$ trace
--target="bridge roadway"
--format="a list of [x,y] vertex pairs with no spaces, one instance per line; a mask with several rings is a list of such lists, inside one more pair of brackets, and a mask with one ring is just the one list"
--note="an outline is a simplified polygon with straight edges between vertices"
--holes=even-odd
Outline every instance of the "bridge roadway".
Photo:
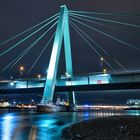
[[[107,74],[91,74],[79,76],[72,77],[66,77],[62,76],[61,78],[57,79],[56,85],[55,92],[62,92],[81,91],[86,91],[105,90],[115,90],[134,89],[140,89],[140,74],[139,72],[135,73],[131,72],[132,73],[127,73]],[[34,78],[30,79],[24,79],[10,80],[0,81],[0,94],[27,93],[43,93],[45,81],[45,79],[43,78],[37,79],[39,78]]]

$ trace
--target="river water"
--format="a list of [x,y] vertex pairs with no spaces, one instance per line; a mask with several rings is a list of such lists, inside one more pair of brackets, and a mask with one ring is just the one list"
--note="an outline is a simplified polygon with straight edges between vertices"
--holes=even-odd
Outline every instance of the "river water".
[[0,140],[61,140],[61,131],[64,127],[76,122],[83,120],[93,119],[95,118],[111,116],[118,115],[140,115],[140,111],[136,110],[123,110],[119,111],[111,110],[102,110],[90,112],[72,112],[74,113],[67,112],[61,113],[63,112],[46,114],[35,113],[37,112],[31,110],[29,111],[24,110],[24,111],[17,112],[16,110],[12,111],[6,110],[0,110]]

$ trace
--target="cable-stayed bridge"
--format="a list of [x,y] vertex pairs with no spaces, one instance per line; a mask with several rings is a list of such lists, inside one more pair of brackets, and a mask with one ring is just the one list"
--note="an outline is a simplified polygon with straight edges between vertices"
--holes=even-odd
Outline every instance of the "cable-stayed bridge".
[[[120,61],[107,51],[106,51],[104,47],[90,36],[86,31],[94,31],[93,35],[97,34],[111,40],[110,43],[117,42],[122,47],[126,47],[126,49],[130,49],[134,55],[138,55],[140,50],[139,46],[136,45],[139,43],[134,43],[126,39],[122,39],[117,35],[113,33],[115,32],[119,32],[119,34],[127,34],[136,38],[139,38],[139,34],[134,32],[140,28],[140,25],[122,21],[115,20],[115,19],[111,17],[119,17],[123,18],[130,17],[139,18],[140,15],[129,14],[113,13],[100,13],[94,12],[76,11],[68,10],[65,5],[60,7],[60,13],[57,14],[20,33],[13,37],[1,43],[0,44],[3,48],[1,48],[0,56],[1,58],[7,55],[17,49],[17,53],[14,55],[9,63],[3,66],[1,73],[5,72],[7,70],[12,69],[24,59],[34,47],[42,41],[45,42],[45,46],[40,49],[42,49],[28,70],[25,78],[15,79],[17,80],[12,79],[5,82],[1,81],[1,89],[6,86],[11,85],[14,90],[20,91],[27,90],[29,91],[37,89],[43,92],[43,97],[41,103],[45,104],[53,100],[55,90],[56,91],[65,91],[69,92],[69,100],[70,104],[74,104],[73,97],[75,95],[70,93],[79,90],[97,90],[122,89],[139,89],[140,81],[139,66],[135,69],[131,70],[123,65]],[[75,76],[73,70],[73,65],[71,49],[70,31],[69,28],[74,29],[75,33],[79,35],[84,42],[94,53],[98,58],[100,62],[100,66],[102,70],[102,74],[94,74]],[[53,41],[51,54],[49,64],[47,70],[47,74],[46,78],[32,79],[27,78],[31,72],[37,64],[49,45],[51,45],[52,40]],[[62,48],[62,42],[64,39],[64,50],[66,70],[66,77],[57,79],[58,66],[61,52]],[[128,27],[135,30],[133,32],[127,30]],[[52,33],[52,31],[56,25],[56,31]],[[106,30],[114,31],[107,34]],[[30,38],[35,41],[30,43]],[[9,43],[11,45],[9,46],[3,47]],[[90,64],[93,61],[93,65],[95,60],[91,60]],[[121,53],[120,48],[117,53]],[[101,16],[108,16],[108,18],[103,17]],[[88,30],[83,30],[88,27]],[[51,34],[51,37],[46,36]],[[31,55],[29,59],[33,58]],[[87,61],[82,63],[88,63]],[[46,38],[48,39],[46,43]],[[26,47],[24,47],[24,42]],[[21,69],[21,74],[23,72]],[[81,28],[84,27],[84,29]]]

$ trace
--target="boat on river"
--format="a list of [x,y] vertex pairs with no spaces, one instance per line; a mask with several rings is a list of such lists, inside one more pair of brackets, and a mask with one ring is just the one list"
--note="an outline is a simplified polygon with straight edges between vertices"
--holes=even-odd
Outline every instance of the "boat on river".
[[39,112],[65,112],[72,111],[72,106],[71,108],[68,104],[68,106],[59,104],[38,104],[36,108],[36,111]]

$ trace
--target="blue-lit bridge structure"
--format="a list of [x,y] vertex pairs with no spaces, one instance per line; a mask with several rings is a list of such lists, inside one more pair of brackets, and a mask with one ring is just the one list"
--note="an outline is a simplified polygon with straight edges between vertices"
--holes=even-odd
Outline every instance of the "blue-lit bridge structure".
[[[96,74],[81,76],[76,76],[72,78],[64,77],[57,79],[56,86],[55,84],[56,88],[55,90],[56,92],[79,91],[85,91],[104,90],[108,90],[135,89],[140,89],[140,73],[131,73],[123,74],[125,73],[121,73],[117,74]],[[43,78],[35,78],[10,80],[4,80],[0,81],[0,94],[14,94],[10,91],[14,90],[15,93],[35,93],[36,91],[43,92],[45,85],[46,80],[45,77]],[[9,87],[8,91],[7,93],[7,87]]]
[[[99,74],[90,74],[71,77],[68,77],[64,76],[56,80],[55,91],[56,92],[69,92],[71,93],[77,91],[83,91],[110,90],[119,90],[136,89],[140,89],[140,72],[128,72],[130,73],[126,73],[108,74],[101,73]],[[43,93],[45,85],[46,79],[45,77],[41,78],[31,78],[27,79],[27,78],[11,80],[6,80],[0,81],[0,94],[17,94],[24,93],[22,94],[39,93]],[[9,87],[8,89],[6,88]]]
[[[111,20],[94,16],[95,15],[122,16],[120,17],[127,16],[132,16],[139,17],[139,15],[124,14],[116,13],[98,13],[94,12],[74,11],[68,10],[66,6],[64,5],[60,7],[60,13],[59,13],[36,25],[13,37],[1,43],[0,42],[0,46],[5,44],[25,34],[33,29],[37,30],[26,36],[18,42],[0,53],[0,57],[8,53],[19,46],[19,45],[50,24],[52,24],[48,29],[31,44],[25,49],[14,59],[7,65],[3,68],[1,72],[3,72],[9,68],[13,68],[16,64],[20,62],[25,55],[56,25],[57,25],[55,33],[50,37],[47,43],[40,53],[31,67],[28,72],[28,74],[30,73],[45,50],[53,38],[54,37],[53,45],[46,77],[32,78],[23,78],[7,80],[0,81],[0,94],[12,93],[9,91],[14,90],[15,93],[31,93],[42,92],[43,94],[41,103],[45,104],[51,101],[52,103],[54,96],[54,92],[68,92],[69,98],[69,105],[75,105],[74,96],[74,92],[77,91],[112,90],[123,89],[140,89],[140,71],[130,71],[126,68],[118,61],[89,36],[78,26],[75,23],[79,24],[107,37],[137,51],[140,51],[140,48],[109,34],[104,32],[101,30],[89,25],[84,23],[84,21],[115,30],[121,32],[131,34],[129,31],[124,30],[104,24],[101,22],[113,23],[118,24],[122,26],[127,26],[133,28],[140,28],[140,25],[133,24],[114,20]],[[109,72],[105,69],[103,69],[103,72],[98,73],[94,73],[82,75],[74,75],[73,72],[72,58],[69,26],[69,22],[72,27],[89,46],[95,53],[101,61],[101,68],[104,62],[111,71]],[[57,78],[57,74],[60,55],[61,54],[62,42],[64,39],[64,48],[66,71],[66,75],[59,78]],[[108,60],[110,58],[112,62],[118,66],[122,71],[117,72],[115,68],[112,66]],[[10,87],[7,93],[6,88],[7,86]],[[93,16],[88,16],[89,13]],[[97,47],[100,51],[96,50]],[[39,26],[39,29],[36,29]],[[96,21],[102,21],[100,22]]]

